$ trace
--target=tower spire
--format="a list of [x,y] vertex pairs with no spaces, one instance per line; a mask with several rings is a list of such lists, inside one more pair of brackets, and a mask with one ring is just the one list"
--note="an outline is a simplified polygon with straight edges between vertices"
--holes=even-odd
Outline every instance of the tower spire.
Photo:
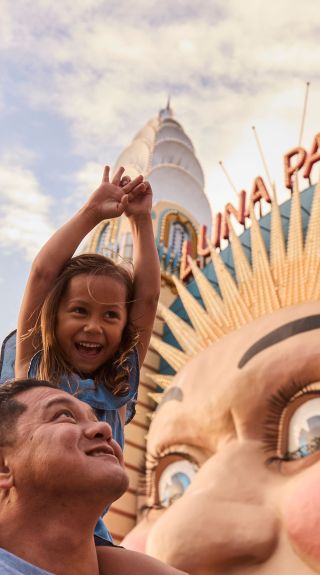
[[167,97],[167,102],[165,108],[162,108],[159,113],[159,119],[163,121],[170,118],[173,118],[173,111],[170,104],[171,104],[171,97],[169,93]]

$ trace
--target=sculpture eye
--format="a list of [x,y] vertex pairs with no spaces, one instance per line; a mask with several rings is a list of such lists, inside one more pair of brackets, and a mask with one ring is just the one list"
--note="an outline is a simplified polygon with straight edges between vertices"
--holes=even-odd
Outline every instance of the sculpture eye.
[[179,459],[168,465],[162,472],[159,478],[158,485],[158,492],[159,502],[162,507],[169,507],[174,501],[182,496],[192,481],[198,470],[197,464],[185,459]]
[[291,416],[288,426],[287,445],[287,455],[288,459],[300,459],[308,456],[320,450],[320,397],[315,397],[299,405]]

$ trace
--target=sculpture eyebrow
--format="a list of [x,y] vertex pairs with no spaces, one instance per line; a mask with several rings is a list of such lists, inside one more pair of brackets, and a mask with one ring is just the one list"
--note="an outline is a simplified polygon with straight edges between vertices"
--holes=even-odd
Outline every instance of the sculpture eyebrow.
[[263,350],[299,333],[305,332],[320,328],[320,315],[318,314],[298,319],[283,325],[272,331],[256,342],[247,350],[241,358],[238,364],[238,368],[240,369],[246,365],[254,356]]
[[175,387],[170,388],[165,394],[160,404],[158,405],[157,410],[158,411],[166,402],[174,400],[182,402],[183,398],[183,393],[181,389],[179,387],[175,386]]

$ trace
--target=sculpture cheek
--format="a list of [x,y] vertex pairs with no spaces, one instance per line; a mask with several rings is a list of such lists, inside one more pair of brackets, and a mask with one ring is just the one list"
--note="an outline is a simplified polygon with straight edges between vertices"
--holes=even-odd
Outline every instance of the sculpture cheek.
[[133,530],[128,533],[124,539],[121,544],[127,549],[144,553],[146,552],[146,543],[149,533],[149,529],[145,527],[143,520],[141,523],[136,526]]
[[286,500],[284,519],[289,537],[295,549],[307,562],[316,567],[320,566],[320,546],[319,542],[320,522],[320,473],[318,468],[317,472],[302,481],[297,488],[293,489],[290,495]]

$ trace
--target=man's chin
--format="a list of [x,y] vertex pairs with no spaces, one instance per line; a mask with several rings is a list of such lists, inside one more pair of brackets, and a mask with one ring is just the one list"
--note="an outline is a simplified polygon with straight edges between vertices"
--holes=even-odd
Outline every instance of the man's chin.
[[108,478],[108,481],[105,481],[102,488],[106,497],[109,501],[109,505],[121,497],[127,490],[129,486],[129,479],[127,474],[121,466],[117,473],[114,472],[112,479]]
[[119,492],[117,499],[119,498],[128,490],[129,486],[129,479],[126,473],[125,473],[122,480],[122,484],[120,486],[119,484],[118,494]]

